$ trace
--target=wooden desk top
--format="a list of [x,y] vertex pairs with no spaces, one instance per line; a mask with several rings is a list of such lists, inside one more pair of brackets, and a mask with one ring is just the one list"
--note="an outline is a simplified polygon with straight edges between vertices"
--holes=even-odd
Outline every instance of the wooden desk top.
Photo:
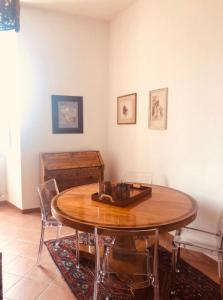
[[52,200],[52,212],[54,216],[64,224],[84,231],[93,232],[94,226],[99,226],[116,229],[142,229],[159,228],[160,232],[166,232],[180,228],[190,223],[196,218],[197,210],[197,205],[195,200],[185,193],[169,188],[160,186],[152,185],[152,196],[150,197],[146,196],[141,200],[126,207],[118,207],[98,202],[91,200],[91,194],[97,192],[98,192],[98,184],[91,184],[72,188],[61,193]]

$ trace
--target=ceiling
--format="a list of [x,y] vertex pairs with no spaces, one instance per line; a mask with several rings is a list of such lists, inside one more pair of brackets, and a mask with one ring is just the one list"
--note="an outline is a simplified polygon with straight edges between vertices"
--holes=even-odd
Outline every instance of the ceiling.
[[108,21],[110,20],[117,14],[132,4],[136,0],[21,0],[21,5],[25,5],[43,9],[76,15],[79,15],[91,17]]

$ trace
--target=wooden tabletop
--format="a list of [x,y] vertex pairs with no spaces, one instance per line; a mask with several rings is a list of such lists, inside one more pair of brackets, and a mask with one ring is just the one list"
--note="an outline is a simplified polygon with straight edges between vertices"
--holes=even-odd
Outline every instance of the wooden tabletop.
[[119,207],[97,202],[91,199],[91,194],[98,192],[98,184],[91,184],[72,188],[61,193],[52,200],[52,212],[55,217],[64,224],[84,231],[93,232],[94,227],[99,226],[115,229],[129,229],[127,230],[142,229],[159,228],[160,232],[171,231],[191,223],[196,218],[197,210],[197,205],[195,199],[184,193],[170,188],[155,185],[151,185],[152,189],[152,196],[147,196],[133,204],[126,207]]

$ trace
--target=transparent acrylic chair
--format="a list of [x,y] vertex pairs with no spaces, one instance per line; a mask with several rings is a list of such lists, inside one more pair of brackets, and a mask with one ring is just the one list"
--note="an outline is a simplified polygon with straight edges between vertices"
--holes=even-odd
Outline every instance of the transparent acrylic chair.
[[144,172],[132,171],[128,171],[123,174],[121,179],[123,182],[136,183],[150,184],[152,183],[152,179],[153,175],[151,172]]
[[152,178],[152,184],[163,186],[167,186],[166,187],[168,186],[168,182],[167,178],[164,174],[160,173],[154,172]]
[[[56,181],[55,179],[51,179],[39,185],[37,189],[40,201],[41,219],[41,233],[39,247],[37,261],[37,265],[39,265],[44,242],[44,237],[45,229],[52,226],[57,228],[56,235],[56,244],[57,242],[62,224],[52,216],[51,209],[51,202],[54,196],[55,196],[60,193],[59,192]],[[75,230],[76,234],[76,252],[77,264],[77,268],[79,268],[79,234],[78,230]]]
[[[112,283],[111,276],[115,275],[125,282],[123,289],[128,290],[133,299],[136,290],[152,286],[154,287],[154,299],[159,300],[158,260],[158,229],[126,231],[128,230],[116,230],[97,227],[94,232],[95,234],[95,274],[94,293],[93,300],[102,299],[100,294],[100,284],[109,287],[109,291],[112,291]],[[119,267],[127,258],[128,264],[124,264],[116,274],[112,265],[111,258],[118,253]],[[134,246],[128,247],[119,247],[123,242],[123,236],[129,246],[129,241],[132,241]],[[112,299],[110,292],[103,299]],[[138,272],[135,268],[137,266],[142,265]],[[144,267],[142,271],[142,266]]]
[[218,262],[218,268],[220,287],[221,299],[223,300],[223,217],[221,216],[218,223],[218,229],[216,233],[214,233],[194,228],[190,227],[184,227],[176,231],[173,241],[172,252],[172,285],[173,289],[170,293],[175,294],[174,287],[176,279],[177,273],[181,271],[178,267],[178,260],[180,257],[180,248],[184,248],[189,249],[209,255],[216,258]]

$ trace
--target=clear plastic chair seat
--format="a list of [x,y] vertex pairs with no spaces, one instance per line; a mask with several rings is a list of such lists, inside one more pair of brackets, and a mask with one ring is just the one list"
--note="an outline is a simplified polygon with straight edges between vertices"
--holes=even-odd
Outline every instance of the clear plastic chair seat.
[[44,221],[46,226],[62,226],[62,223],[61,223],[53,217],[51,216],[52,217],[48,217],[47,220]]
[[184,244],[186,248],[190,247],[195,249],[198,248],[206,249],[208,253],[209,252],[214,252],[216,255],[218,251],[223,251],[221,250],[220,249],[220,245],[221,239],[220,235],[211,234],[207,234],[200,231],[188,229],[189,228],[183,228],[181,233],[178,237],[177,235],[174,239],[174,242],[182,245],[182,248]]

